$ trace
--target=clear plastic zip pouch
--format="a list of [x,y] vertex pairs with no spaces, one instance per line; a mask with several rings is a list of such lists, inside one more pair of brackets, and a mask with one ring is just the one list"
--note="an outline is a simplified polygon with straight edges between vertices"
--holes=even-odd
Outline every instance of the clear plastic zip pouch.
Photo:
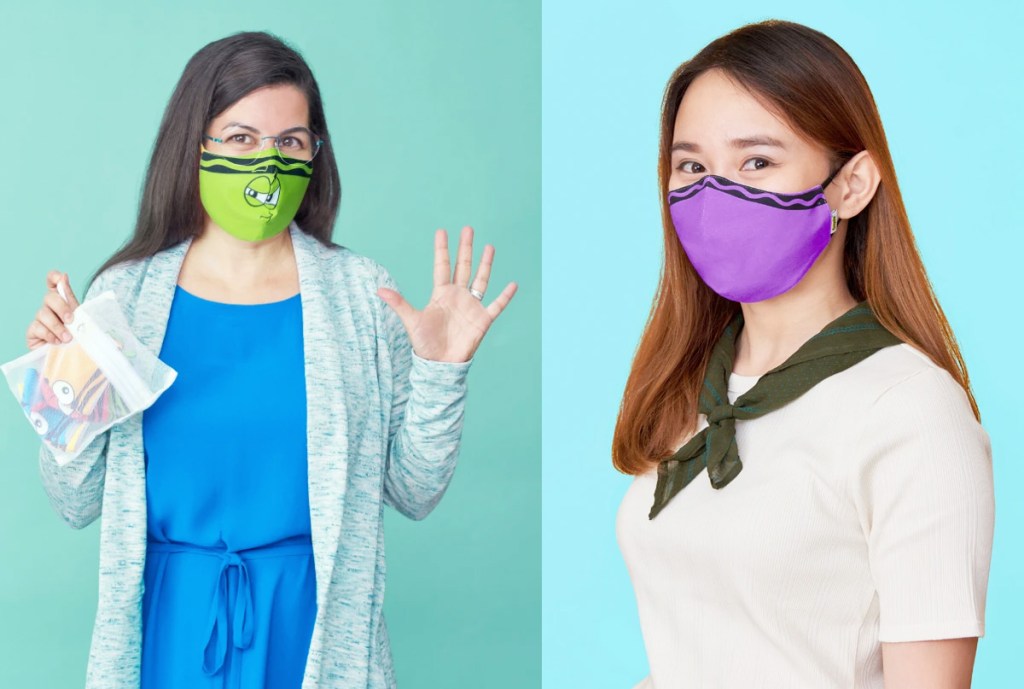
[[80,304],[75,310],[71,323],[66,326],[73,336],[69,342],[57,344],[46,343],[19,357],[0,366],[10,388],[32,426],[53,454],[59,465],[65,465],[81,452],[97,435],[151,406],[173,382],[178,374],[142,345],[132,332],[112,290],[108,290]]

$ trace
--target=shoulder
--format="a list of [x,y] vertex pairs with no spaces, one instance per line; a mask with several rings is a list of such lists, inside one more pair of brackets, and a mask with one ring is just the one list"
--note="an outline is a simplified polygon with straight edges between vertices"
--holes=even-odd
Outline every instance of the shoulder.
[[391,277],[387,270],[378,262],[343,245],[334,243],[327,245],[307,234],[306,240],[312,254],[334,281],[343,283],[350,287],[357,286],[374,289],[391,281]]
[[828,392],[841,395],[851,411],[864,413],[879,405],[903,404],[926,405],[940,403],[952,403],[966,406],[970,412],[970,405],[965,391],[949,372],[935,363],[926,353],[907,343],[901,343],[878,351],[857,364],[825,381],[832,389]]
[[918,409],[927,409],[942,406],[950,406],[967,411],[973,418],[973,413],[966,392],[957,380],[944,368],[938,365],[924,352],[909,344],[903,343],[880,351],[865,360],[865,376],[872,384],[868,400],[871,406],[894,407],[910,405]]
[[885,356],[876,363],[878,384],[871,389],[867,406],[858,420],[859,438],[857,445],[867,451],[867,455],[888,465],[897,460],[935,475],[945,465],[988,467],[991,455],[991,445],[988,435],[976,417],[966,391],[948,371],[932,362],[928,356],[909,345],[897,345],[875,354]]
[[121,262],[108,267],[96,275],[84,296],[82,302],[106,291],[113,291],[119,304],[128,316],[132,313],[139,294],[144,277],[152,257],[148,257]]
[[871,404],[854,419],[855,433],[845,454],[850,460],[851,486],[860,509],[873,520],[889,525],[874,531],[889,533],[888,538],[899,538],[915,528],[918,532],[914,538],[923,542],[920,532],[931,530],[921,526],[926,520],[963,523],[974,533],[978,525],[990,524],[994,500],[992,450],[990,437],[975,415],[966,392],[950,373],[910,346],[896,345],[888,355],[892,371],[885,385],[873,390]]
[[141,281],[151,260],[147,257],[118,263],[108,267],[96,275],[92,284],[100,286],[105,289],[117,289]]
[[915,464],[924,472],[929,465],[961,461],[966,453],[981,466],[991,450],[988,435],[976,417],[967,393],[954,376],[937,364],[926,353],[911,345],[902,343],[879,350],[853,366],[822,381],[817,389],[810,392],[803,411],[814,418],[817,425],[831,434],[841,433],[843,451],[850,458],[860,458],[850,464],[851,470],[860,471],[877,465],[898,462]]

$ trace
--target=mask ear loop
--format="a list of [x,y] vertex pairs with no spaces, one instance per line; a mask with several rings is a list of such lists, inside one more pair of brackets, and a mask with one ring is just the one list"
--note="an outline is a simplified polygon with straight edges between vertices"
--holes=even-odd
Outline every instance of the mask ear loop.
[[826,179],[826,180],[821,183],[821,188],[823,189],[832,181],[842,168],[844,166],[840,166],[840,167],[833,171]]
[[[835,234],[839,222],[838,211],[834,209],[831,212],[831,223],[830,236]],[[842,166],[833,171],[820,186],[821,186],[822,190],[831,182],[842,168]]]

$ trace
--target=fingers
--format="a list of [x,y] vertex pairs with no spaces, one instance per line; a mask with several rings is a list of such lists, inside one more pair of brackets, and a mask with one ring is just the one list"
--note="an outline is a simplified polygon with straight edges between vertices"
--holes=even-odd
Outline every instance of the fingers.
[[415,308],[410,305],[398,291],[382,287],[378,289],[377,293],[396,313],[408,331],[411,327],[416,314]]
[[[49,293],[54,295],[60,300],[60,304],[66,304],[69,312],[78,307],[79,303],[71,287],[67,274],[60,271],[53,270],[48,272],[46,281]],[[60,296],[58,289],[59,284],[63,285],[63,290],[68,299],[66,303]],[[56,309],[60,313],[60,309]]]
[[[58,315],[49,305],[45,304],[37,311],[34,323],[40,324],[54,336],[55,340],[47,340],[50,341],[60,341],[67,342],[71,340],[71,335]],[[48,294],[47,297],[52,296]]]
[[60,320],[65,323],[70,323],[73,315],[73,309],[69,303],[65,302],[57,292],[51,290],[44,295],[43,303],[43,307],[50,310]]
[[492,320],[498,317],[508,304],[517,290],[518,286],[516,282],[510,282],[502,291],[486,308],[486,309]]
[[26,343],[29,349],[33,349],[44,344],[58,344],[62,341],[48,329],[44,324],[35,319],[29,326],[26,333]]
[[71,288],[69,279],[66,273],[64,274],[63,281],[64,293],[67,297],[67,302],[69,309],[73,311],[75,309],[79,306],[79,302]]
[[451,271],[448,246],[447,233],[444,229],[440,229],[435,233],[434,286],[449,284],[451,277]]
[[453,283],[468,288],[471,272],[473,234],[473,230],[469,225],[462,228],[456,262],[455,273]]
[[472,285],[473,289],[482,294],[486,291],[490,276],[495,251],[493,246],[489,244],[484,247],[480,263]]
[[[60,271],[52,270],[47,273],[46,280],[48,290],[44,296],[42,305],[26,332],[26,342],[31,350],[44,343],[57,344],[71,341],[72,336],[64,324],[71,322],[74,309],[78,306],[78,302],[70,288],[67,275]],[[59,285],[68,297],[68,301],[64,300],[57,291]]]
[[55,289],[58,281],[63,278],[65,274],[62,271],[52,270],[47,273],[46,281],[48,289]]

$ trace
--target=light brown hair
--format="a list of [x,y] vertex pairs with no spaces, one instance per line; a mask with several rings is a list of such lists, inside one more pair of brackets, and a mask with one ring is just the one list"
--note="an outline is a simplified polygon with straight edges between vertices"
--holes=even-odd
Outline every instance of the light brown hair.
[[977,419],[980,415],[958,345],[928,279],[913,236],[880,117],[869,86],[851,57],[831,38],[797,23],[771,20],[742,27],[714,41],[673,72],[663,98],[658,168],[665,253],[660,282],[626,385],[613,438],[613,465],[626,474],[642,473],[673,451],[679,438],[696,429],[699,393],[712,348],[739,305],[716,294],[704,284],[685,254],[672,224],[665,192],[671,171],[670,155],[676,114],[686,89],[699,74],[718,68],[751,92],[801,134],[830,150],[836,167],[860,151],[868,150],[880,171],[880,183],[872,200],[862,212],[848,220],[843,267],[851,294],[857,301],[867,299],[880,322],[896,336],[926,353],[964,388]]

